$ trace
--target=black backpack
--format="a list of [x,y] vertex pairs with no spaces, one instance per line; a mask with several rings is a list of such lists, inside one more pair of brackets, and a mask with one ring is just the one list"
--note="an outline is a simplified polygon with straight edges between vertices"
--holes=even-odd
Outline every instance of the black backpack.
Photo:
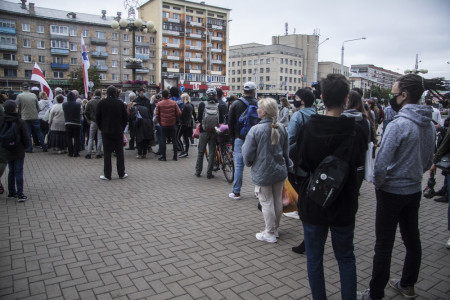
[[310,176],[306,191],[308,197],[321,207],[326,208],[330,207],[334,203],[346,182],[349,171],[349,165],[347,153],[352,151],[355,135],[353,134],[344,140],[334,153],[325,157]]
[[5,149],[9,151],[13,151],[17,150],[18,147],[21,142],[20,134],[20,130],[18,125],[16,121],[8,122],[5,121],[1,126],[0,129],[0,136],[1,146]]

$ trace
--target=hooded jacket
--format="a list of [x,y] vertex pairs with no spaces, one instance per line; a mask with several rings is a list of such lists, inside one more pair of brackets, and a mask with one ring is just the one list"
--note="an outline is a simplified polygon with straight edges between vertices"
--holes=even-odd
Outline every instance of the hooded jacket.
[[9,113],[5,112],[3,122],[17,122],[18,127],[19,127],[21,142],[15,151],[10,151],[0,146],[0,156],[7,161],[12,161],[22,159],[25,157],[25,150],[29,145],[29,136],[26,125],[25,121],[21,119],[17,113]]
[[359,186],[357,186],[357,167],[364,164],[364,155],[367,148],[367,141],[362,131],[356,124],[355,119],[343,116],[336,117],[314,114],[307,123],[303,125],[299,134],[303,137],[300,141],[298,156],[294,159],[294,164],[299,166],[308,173],[312,173],[326,156],[333,154],[342,142],[350,135],[354,135],[353,146],[348,158],[349,166],[349,173],[346,182],[336,200],[329,208],[323,208],[306,196],[306,180],[300,191],[298,206],[301,220],[313,225],[334,226],[347,226],[355,223],[355,217],[358,207],[358,194]]
[[406,195],[420,192],[422,188],[421,186],[423,173],[431,167],[433,158],[435,135],[435,128],[432,122],[432,108],[426,106],[414,104],[406,104],[399,112],[386,128],[379,151],[375,160],[374,177],[374,183],[376,188],[394,194]]
[[[63,103],[62,106],[64,112],[65,124],[78,125],[82,126],[81,125],[81,104],[76,101],[76,97],[69,96],[67,99],[67,102]],[[71,93],[68,94],[71,95]]]

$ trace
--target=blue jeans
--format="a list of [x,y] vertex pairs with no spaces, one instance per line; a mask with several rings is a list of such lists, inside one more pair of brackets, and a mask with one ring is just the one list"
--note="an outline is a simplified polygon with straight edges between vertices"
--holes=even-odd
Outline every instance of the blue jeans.
[[341,287],[341,299],[356,299],[356,289],[357,285],[355,260],[353,243],[354,231],[354,224],[352,225],[339,227],[314,225],[304,222],[302,222],[304,230],[304,235],[307,259],[307,267],[308,277],[313,299],[318,300],[326,299],[326,293],[323,266],[323,260],[324,248],[328,233],[330,227],[332,244],[335,256],[338,262],[339,268]]
[[31,135],[37,136],[38,139],[43,150],[47,150],[47,147],[44,140],[44,137],[41,130],[40,125],[40,121],[41,120],[38,119],[34,120],[25,120],[29,136],[29,147],[25,150],[30,153],[33,149],[33,143],[31,137]]
[[245,141],[239,138],[236,138],[234,142],[234,151],[235,169],[233,191],[236,194],[240,194],[240,191],[242,186],[242,182],[244,166],[243,158],[242,153],[242,146],[244,142]]
[[89,137],[87,153],[91,155],[96,135],[97,136],[96,149],[96,155],[101,155],[102,144],[103,145],[101,132],[96,123],[92,121],[91,120],[90,126]]
[[23,194],[23,185],[24,181],[23,178],[23,174],[24,158],[18,160],[8,161],[9,174],[8,175],[8,190],[9,194]]

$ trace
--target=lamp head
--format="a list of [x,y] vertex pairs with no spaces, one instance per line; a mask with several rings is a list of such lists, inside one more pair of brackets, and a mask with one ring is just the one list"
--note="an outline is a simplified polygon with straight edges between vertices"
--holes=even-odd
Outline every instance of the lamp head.
[[128,23],[127,19],[123,18],[119,21],[119,25],[122,27],[126,27],[128,24]]
[[117,29],[119,26],[119,22],[118,22],[114,20],[113,22],[112,20],[111,26],[113,29]]
[[147,27],[149,32],[154,32],[152,31],[154,28],[155,27],[153,22],[152,21],[148,21],[146,24]]
[[134,20],[134,25],[137,27],[141,27],[143,25],[143,21],[139,18],[138,18]]

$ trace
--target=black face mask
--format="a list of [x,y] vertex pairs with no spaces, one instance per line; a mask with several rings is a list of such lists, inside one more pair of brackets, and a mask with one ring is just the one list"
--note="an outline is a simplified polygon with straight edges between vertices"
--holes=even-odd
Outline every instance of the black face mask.
[[397,96],[393,96],[395,97],[389,99],[389,102],[393,110],[397,112],[402,108],[402,105],[406,99],[405,100],[400,103],[402,104],[398,104],[396,100]]

